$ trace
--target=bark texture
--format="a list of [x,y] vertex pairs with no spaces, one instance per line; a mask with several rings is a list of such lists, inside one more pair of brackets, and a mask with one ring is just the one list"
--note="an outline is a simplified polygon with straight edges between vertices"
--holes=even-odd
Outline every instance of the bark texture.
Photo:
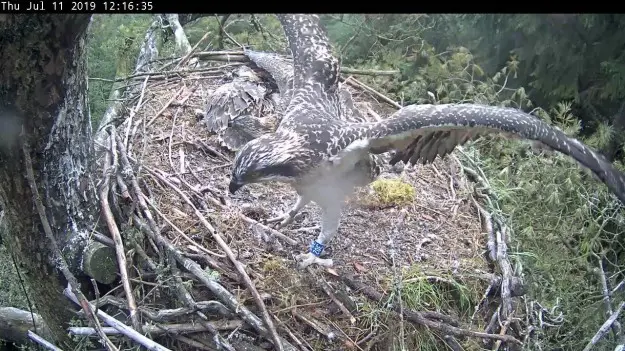
[[22,143],[28,144],[38,190],[41,195],[52,230],[70,268],[75,272],[80,272],[80,255],[90,233],[97,221],[96,192],[91,174],[93,162],[92,130],[90,125],[87,98],[86,58],[84,54],[85,36],[91,15],[0,15],[0,105],[0,120],[21,132],[0,145],[0,208],[5,211],[5,227],[2,234],[4,243],[15,256],[32,292],[31,300],[48,326],[55,341],[62,345],[68,345],[66,327],[73,316],[71,303],[62,295],[66,282],[57,269],[56,258],[43,231],[26,175]]

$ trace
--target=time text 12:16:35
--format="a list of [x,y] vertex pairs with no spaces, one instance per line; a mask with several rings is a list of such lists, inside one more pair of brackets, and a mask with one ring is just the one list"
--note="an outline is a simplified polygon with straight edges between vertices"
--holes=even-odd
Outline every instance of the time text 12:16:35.
[[108,11],[115,12],[125,12],[130,11],[134,12],[151,11],[153,10],[153,5],[152,1],[55,1],[51,3],[54,11],[72,11],[83,12],[81,11],[90,12]]

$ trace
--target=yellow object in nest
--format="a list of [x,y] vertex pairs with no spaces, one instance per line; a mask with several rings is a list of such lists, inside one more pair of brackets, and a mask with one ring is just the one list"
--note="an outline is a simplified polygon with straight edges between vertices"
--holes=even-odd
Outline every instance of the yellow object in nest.
[[371,183],[375,195],[381,204],[391,204],[400,205],[409,203],[413,201],[415,196],[415,190],[412,185],[396,179],[379,179]]

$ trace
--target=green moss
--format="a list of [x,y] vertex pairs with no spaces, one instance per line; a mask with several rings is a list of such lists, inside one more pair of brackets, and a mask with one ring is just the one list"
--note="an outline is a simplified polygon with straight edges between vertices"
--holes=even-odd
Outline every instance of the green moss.
[[381,204],[388,205],[392,204],[395,205],[403,205],[412,202],[415,196],[415,190],[413,186],[400,180],[392,179],[378,179],[371,184],[376,198]]

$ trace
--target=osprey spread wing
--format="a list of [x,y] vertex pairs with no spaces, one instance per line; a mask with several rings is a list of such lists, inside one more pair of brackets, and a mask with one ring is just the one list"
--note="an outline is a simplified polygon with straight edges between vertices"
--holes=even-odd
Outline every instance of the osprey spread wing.
[[377,122],[353,122],[342,118],[338,87],[339,61],[332,55],[327,36],[319,24],[319,17],[311,15],[278,15],[293,54],[294,76],[292,86],[292,97],[277,130],[249,142],[236,154],[229,188],[232,194],[247,183],[274,181],[288,182],[297,190],[299,197],[292,209],[278,219],[283,225],[291,221],[294,215],[312,200],[322,208],[322,226],[320,234],[312,244],[308,253],[298,256],[302,266],[317,262],[324,246],[336,235],[344,196],[350,194],[354,188],[371,182],[379,173],[378,165],[381,160],[375,156],[394,151],[391,162],[426,163],[451,152],[457,146],[488,133],[495,133],[536,141],[571,157],[598,176],[619,199],[625,203],[625,176],[603,157],[579,141],[568,136],[558,129],[520,110],[471,104],[413,105],[402,108],[387,119]]

